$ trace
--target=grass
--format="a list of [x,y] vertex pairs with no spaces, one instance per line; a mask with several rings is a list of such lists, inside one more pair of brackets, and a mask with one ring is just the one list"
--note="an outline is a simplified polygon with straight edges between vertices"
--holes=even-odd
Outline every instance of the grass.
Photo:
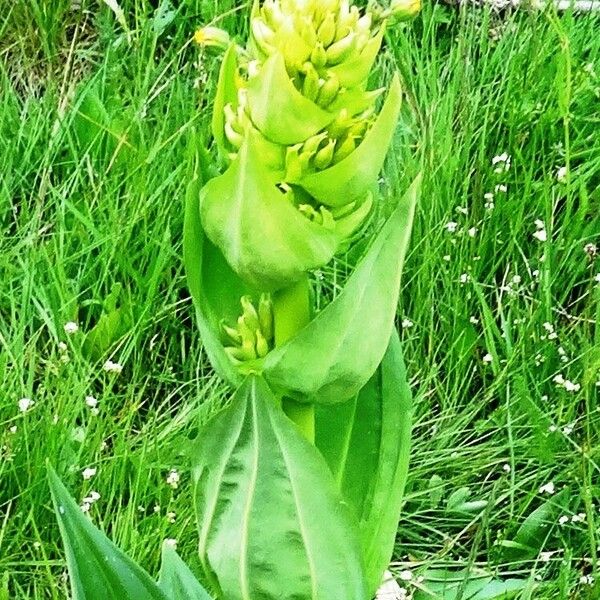
[[[487,567],[498,579],[519,578],[529,581],[517,598],[598,598],[600,587],[579,581],[583,575],[597,575],[600,414],[597,409],[600,374],[600,262],[585,245],[600,244],[600,143],[598,139],[600,91],[600,18],[592,15],[514,14],[501,19],[481,10],[460,12],[434,3],[413,24],[390,31],[379,78],[398,68],[408,95],[395,146],[387,165],[386,182],[391,194],[404,187],[419,164],[424,166],[424,189],[405,273],[398,321],[418,406],[412,466],[393,568],[413,572],[412,589],[429,567]],[[85,2],[74,12],[66,2],[17,4],[0,21],[0,325],[0,598],[66,598],[64,558],[45,480],[45,461],[50,459],[79,501],[95,489],[101,496],[90,514],[123,548],[155,574],[162,539],[176,537],[181,555],[195,568],[196,531],[189,505],[186,450],[200,419],[208,415],[225,393],[203,355],[181,264],[182,204],[186,182],[186,152],[192,129],[207,133],[217,58],[202,55],[188,43],[196,26],[214,20],[241,34],[246,26],[233,2],[183,1],[174,14],[156,12],[149,2],[123,1],[125,29],[108,8]],[[507,152],[511,167],[495,174],[492,158]],[[121,374],[108,374],[102,368],[107,358],[123,365]],[[172,468],[182,475],[176,490],[165,482]],[[19,412],[18,400],[27,397],[35,403],[26,413]],[[68,336],[63,325],[77,321],[80,330]],[[98,399],[98,415],[85,402],[89,395]],[[83,481],[82,469],[96,467],[96,476]],[[556,175],[561,167],[568,168],[563,182]]]

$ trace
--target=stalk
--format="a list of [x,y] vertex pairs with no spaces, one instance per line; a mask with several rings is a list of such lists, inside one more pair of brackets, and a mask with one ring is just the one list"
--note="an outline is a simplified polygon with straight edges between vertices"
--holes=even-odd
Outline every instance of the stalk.
[[[291,338],[301,329],[309,323],[311,319],[310,290],[308,277],[305,273],[300,280],[288,287],[276,293],[273,298],[274,332],[274,340],[275,346],[279,346]],[[301,403],[287,397],[282,397],[282,408],[285,413],[297,426],[306,439],[313,443],[315,436],[315,418],[314,405]]]

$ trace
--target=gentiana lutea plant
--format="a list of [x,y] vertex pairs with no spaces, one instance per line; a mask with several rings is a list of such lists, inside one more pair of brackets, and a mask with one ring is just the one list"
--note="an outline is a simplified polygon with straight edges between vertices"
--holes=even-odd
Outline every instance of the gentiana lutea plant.
[[[199,525],[199,551],[203,585],[221,600],[369,600],[375,593],[391,557],[408,467],[412,403],[399,339],[394,326],[402,271],[419,190],[418,177],[400,199],[382,197],[378,182],[399,116],[402,97],[399,78],[395,73],[385,86],[373,89],[368,85],[389,24],[418,12],[416,2],[395,2],[386,9],[372,3],[363,11],[346,0],[266,0],[252,5],[248,41],[242,48],[214,26],[197,31],[196,42],[224,50],[212,113],[212,151],[197,134],[191,138],[184,228],[184,262],[204,347],[216,372],[235,390],[228,405],[202,426],[192,448],[193,497]],[[76,511],[53,472],[50,478],[68,557],[75,598],[210,598],[180,559],[168,551],[166,558],[173,590],[153,581]],[[103,569],[103,582],[121,592],[99,596],[87,580],[84,551],[96,556]],[[340,253],[353,269],[319,298],[312,281],[320,284]]]
[[[246,47],[229,43],[224,52],[214,104],[212,131],[218,156],[216,173],[205,151],[199,148],[187,200],[184,247],[187,274],[204,345],[215,369],[236,391],[227,407],[202,428],[195,444],[193,462],[194,495],[200,530],[200,557],[207,582],[220,599],[287,598],[366,600],[376,591],[392,552],[409,456],[411,401],[399,342],[394,326],[403,263],[419,188],[417,179],[379,227],[372,226],[381,204],[378,182],[399,115],[402,95],[397,74],[384,87],[371,89],[368,84],[382,44],[391,11],[373,6],[364,11],[344,0],[269,0],[253,4]],[[364,251],[341,289],[317,312],[311,283],[338,254],[363,247]],[[220,44],[227,38],[222,33],[199,31],[198,42]]]

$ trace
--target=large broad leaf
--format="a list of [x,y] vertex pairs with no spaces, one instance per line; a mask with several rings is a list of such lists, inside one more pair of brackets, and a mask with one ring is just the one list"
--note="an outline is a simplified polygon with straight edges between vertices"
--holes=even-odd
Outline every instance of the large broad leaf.
[[211,600],[210,596],[197,580],[192,572],[170,544],[164,541],[162,549],[162,559],[158,585],[168,596],[174,600]]
[[145,570],[135,563],[101,532],[96,528],[73,500],[53,469],[48,468],[48,477],[56,514],[66,551],[68,568],[74,600],[168,600],[172,598],[161,590]]
[[369,40],[363,49],[360,55],[343,62],[338,65],[329,68],[329,71],[337,76],[341,85],[348,88],[352,88],[359,85],[367,79],[374,63],[379,52],[385,31],[385,23],[376,35]]
[[293,85],[286,70],[282,53],[276,52],[267,59],[259,73],[248,81],[248,97],[250,113],[253,122],[263,135],[273,142],[285,145],[290,145],[304,141],[321,130],[334,120],[335,114],[324,110],[301,94]]
[[334,207],[341,206],[363,196],[377,180],[381,171],[388,149],[393,137],[401,106],[402,96],[398,75],[395,74],[385,102],[375,122],[358,147],[348,157],[331,167],[302,177],[298,182],[301,186],[322,203]]
[[224,174],[208,182],[200,192],[200,210],[202,225],[208,237],[221,251],[235,272],[248,283],[263,290],[272,290],[289,286],[309,270],[323,266],[331,260],[337,247],[338,239],[334,232],[308,219],[300,213],[294,205],[276,185],[277,181],[264,163],[262,155],[256,145],[257,132],[249,131],[237,157]]
[[231,44],[226,51],[222,61],[214,102],[212,117],[212,133],[220,153],[223,156],[227,156],[228,150],[224,130],[225,119],[224,112],[224,108],[226,104],[231,103],[234,109],[238,106],[238,94],[236,78],[237,76],[237,48],[235,44]]
[[268,354],[264,362],[264,375],[272,386],[299,400],[320,403],[342,403],[358,393],[375,371],[383,357],[392,333],[398,300],[401,274],[410,236],[415,207],[420,188],[420,176],[413,183],[381,230],[337,297],[294,337]]
[[369,381],[356,397],[346,403],[330,406],[318,406],[316,413],[316,444],[328,463],[344,498],[356,512],[361,532],[361,541],[370,593],[375,592],[391,559],[409,463],[412,422],[412,395],[409,387],[399,337],[394,331],[382,363]]
[[356,527],[346,504],[342,501],[326,463],[315,447],[306,441],[277,405],[277,401],[262,378],[250,376],[235,394],[231,405],[209,422],[199,433],[194,451],[193,472],[200,536],[199,548],[201,560],[208,576],[226,600],[330,600],[337,597],[346,600],[365,600],[366,595]]
[[189,183],[186,194],[183,239],[183,257],[187,282],[196,310],[197,320],[204,348],[213,367],[220,376],[231,384],[237,386],[241,381],[241,377],[223,348],[220,335],[220,323],[223,318],[234,324],[240,312],[239,304],[241,296],[247,294],[256,297],[256,291],[245,285],[229,266],[219,250],[208,241],[202,228],[199,209],[199,195],[201,187],[212,177],[208,169],[209,159],[199,140],[192,139],[192,155],[189,159],[190,166],[188,174]]

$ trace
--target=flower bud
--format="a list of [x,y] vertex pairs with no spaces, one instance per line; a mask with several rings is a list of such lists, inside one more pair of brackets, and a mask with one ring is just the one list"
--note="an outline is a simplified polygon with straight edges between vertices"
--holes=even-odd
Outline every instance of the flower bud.
[[274,50],[273,44],[275,40],[275,34],[262,19],[258,18],[251,19],[251,27],[253,39],[260,50],[265,54],[270,55]]
[[302,176],[304,172],[303,166],[300,160],[299,154],[303,144],[297,144],[287,148],[285,163],[285,179],[289,181],[298,181]]
[[356,34],[353,31],[326,49],[327,60],[328,65],[335,65],[339,64],[348,58],[352,54],[356,47]]
[[421,11],[421,0],[392,0],[388,13],[394,18],[399,21],[405,21],[413,19]]
[[313,154],[316,153],[322,141],[326,139],[327,135],[326,133],[321,133],[313,136],[307,139],[304,143],[302,147],[303,151]]
[[349,135],[344,138],[342,142],[337,145],[332,162],[335,164],[346,158],[348,156],[355,150],[357,145],[354,137]]
[[320,69],[325,66],[327,61],[327,57],[325,49],[321,42],[317,42],[312,51],[310,59],[315,68]]
[[336,24],[335,17],[333,13],[328,13],[325,17],[323,21],[318,29],[317,34],[318,39],[323,45],[326,48],[331,45],[335,38],[336,32]]
[[256,352],[259,358],[262,358],[268,354],[269,350],[269,346],[266,339],[262,334],[260,330],[256,330]]
[[242,306],[243,312],[243,318],[249,329],[256,330],[260,328],[260,326],[258,314],[252,302],[252,299],[248,296],[242,296],[240,300]]
[[319,92],[319,76],[312,63],[308,62],[303,65],[303,71],[305,74],[302,89],[302,94],[311,101],[315,100]]
[[316,103],[323,108],[327,108],[336,98],[340,90],[340,85],[339,80],[335,74],[331,74],[322,86],[316,99]]
[[273,306],[271,298],[269,294],[263,294],[260,296],[258,308],[258,315],[260,324],[260,328],[264,337],[267,341],[271,341],[274,336],[273,311]]
[[196,30],[193,39],[195,43],[203,47],[216,49],[220,51],[223,51],[227,49],[230,43],[230,37],[227,31],[216,27],[207,26]]
[[285,18],[282,12],[278,1],[270,0],[265,0],[262,9],[261,13],[265,21],[269,26],[272,30],[278,29],[283,23]]
[[327,131],[330,138],[338,139],[345,135],[349,128],[353,123],[352,119],[349,117],[347,109],[343,108],[340,112],[337,118],[328,126]]
[[336,143],[335,140],[329,140],[326,146],[322,149],[318,151],[314,158],[314,165],[316,169],[321,170],[326,168],[330,165],[332,161]]
[[226,121],[224,125],[224,132],[227,139],[233,147],[239,149],[243,142],[243,135],[235,130],[232,125],[232,122]]
[[226,323],[222,322],[221,324],[221,328],[223,332],[227,337],[230,341],[239,346],[242,342],[242,338],[238,330],[227,325]]

